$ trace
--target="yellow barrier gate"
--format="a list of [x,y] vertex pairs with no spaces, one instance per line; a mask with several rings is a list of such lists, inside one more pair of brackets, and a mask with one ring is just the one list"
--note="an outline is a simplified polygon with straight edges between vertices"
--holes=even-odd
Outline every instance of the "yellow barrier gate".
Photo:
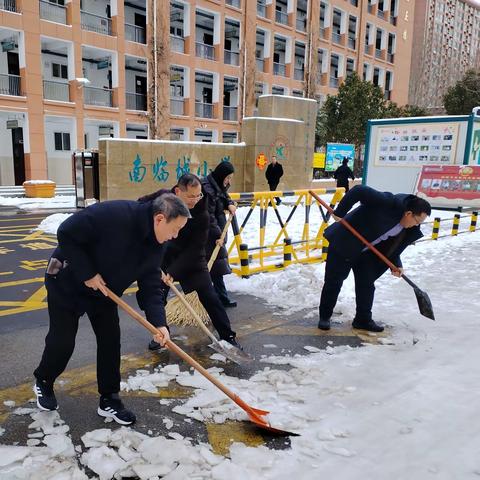
[[[295,190],[288,191],[233,193],[229,196],[235,201],[250,202],[250,208],[239,226],[236,214],[233,219],[232,226],[234,237],[228,248],[229,260],[233,273],[246,277],[255,273],[271,271],[282,269],[291,264],[320,262],[325,260],[328,247],[328,243],[323,237],[323,232],[328,224],[329,215],[318,202],[309,195],[308,190]],[[296,212],[301,210],[299,206],[304,207],[304,220],[301,234],[289,235],[289,223]],[[344,188],[337,189],[316,189],[312,190],[319,195],[332,195],[330,205],[334,208],[344,194]],[[245,236],[245,230],[255,211],[259,211],[259,229],[255,229],[259,238],[253,241],[253,235]],[[294,196],[292,204],[288,205],[289,210],[285,219],[282,218],[281,208],[276,204],[275,197],[285,198]],[[266,226],[269,211],[276,216],[277,222],[277,230],[271,230],[272,223],[269,224],[270,241],[266,240]],[[320,214],[318,228],[311,229],[312,205],[316,205]],[[259,243],[252,247],[252,242]]]

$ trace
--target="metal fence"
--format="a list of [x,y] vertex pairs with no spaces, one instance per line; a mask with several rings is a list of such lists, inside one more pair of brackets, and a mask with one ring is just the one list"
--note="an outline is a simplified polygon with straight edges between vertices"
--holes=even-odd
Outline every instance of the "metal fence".
[[113,90],[109,89],[94,87],[84,87],[84,104],[89,105],[100,106],[113,107]]
[[49,1],[40,0],[40,18],[50,21],[63,24],[67,24],[66,15],[66,8],[65,6],[48,2]]
[[144,27],[142,27],[127,23],[125,23],[125,36],[126,40],[142,44],[146,44],[146,32]]
[[21,80],[20,76],[8,74],[0,74],[0,94],[5,95],[20,96],[22,95],[21,90]]
[[81,10],[81,25],[82,29],[95,32],[102,34],[108,35],[112,35],[112,23],[110,18],[92,14]]
[[43,80],[43,95],[45,99],[51,100],[62,101],[66,102],[70,101],[69,87],[69,83],[65,82],[52,81],[48,80]]

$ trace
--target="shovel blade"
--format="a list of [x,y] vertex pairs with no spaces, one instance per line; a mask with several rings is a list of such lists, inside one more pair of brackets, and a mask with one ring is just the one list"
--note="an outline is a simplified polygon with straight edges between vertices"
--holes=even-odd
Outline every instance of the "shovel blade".
[[241,365],[252,361],[252,359],[249,355],[237,348],[233,346],[229,348],[224,347],[221,342],[214,342],[208,346],[214,350],[218,353],[224,356],[236,364]]
[[435,320],[432,303],[427,293],[423,291],[416,287],[414,290],[419,308],[420,313],[424,316],[432,320]]

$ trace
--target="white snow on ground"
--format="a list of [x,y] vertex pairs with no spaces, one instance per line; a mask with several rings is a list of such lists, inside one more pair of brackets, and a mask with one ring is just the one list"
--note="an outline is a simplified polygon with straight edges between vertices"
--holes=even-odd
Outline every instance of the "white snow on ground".
[[73,214],[60,213],[56,213],[48,216],[42,220],[42,221],[35,230],[40,230],[46,233],[56,235],[59,225],[69,217]]
[[[209,371],[250,405],[270,411],[269,420],[273,426],[300,433],[300,437],[291,437],[291,449],[278,451],[236,443],[231,446],[229,459],[214,455],[209,447],[184,438],[175,432],[175,423],[169,416],[172,407],[159,400],[171,438],[145,436],[126,427],[118,430],[101,429],[86,433],[74,451],[67,429],[56,412],[48,413],[18,408],[16,413],[32,415],[30,438],[18,439],[21,445],[42,443],[37,446],[0,446],[0,479],[86,479],[82,470],[86,465],[102,479],[136,476],[142,479],[287,479],[316,480],[320,478],[385,480],[389,479],[474,479],[480,477],[480,431],[477,420],[480,396],[478,385],[480,359],[479,270],[480,231],[418,244],[408,248],[402,256],[406,274],[431,297],[436,317],[435,322],[421,316],[411,286],[387,273],[377,283],[374,318],[388,326],[386,339],[379,345],[366,345],[362,348],[332,347],[317,352],[310,337],[304,338],[304,355],[267,357],[261,360],[259,372],[249,379],[238,379],[224,374],[220,364]],[[228,420],[246,420],[246,414],[199,374],[179,370],[178,365],[165,365],[153,371],[142,370],[122,384],[123,390],[156,391],[172,380],[195,389],[193,396],[173,408],[174,412],[194,421],[223,423]],[[310,323],[315,326],[322,276],[322,265],[290,267],[284,271],[254,276],[247,280],[229,279],[229,289],[247,292],[267,301],[273,310],[314,313]],[[332,331],[333,335],[339,323],[350,325],[354,305],[350,277],[338,303],[343,315],[336,316]],[[265,344],[265,355],[277,353]],[[278,369],[275,365],[289,365],[288,371]]]
[[56,196],[52,198],[38,198],[16,197],[8,197],[0,196],[0,206],[16,206],[25,210],[44,209],[67,208],[75,208],[76,204],[76,196]]

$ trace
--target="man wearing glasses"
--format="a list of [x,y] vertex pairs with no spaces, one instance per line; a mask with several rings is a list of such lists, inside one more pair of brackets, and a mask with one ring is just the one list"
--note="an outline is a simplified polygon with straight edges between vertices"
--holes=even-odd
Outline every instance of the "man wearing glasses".
[[[230,321],[224,307],[214,289],[207,264],[206,253],[206,244],[208,236],[210,217],[208,211],[207,199],[203,197],[200,180],[197,176],[189,173],[181,176],[171,190],[163,189],[140,198],[139,202],[151,202],[159,196],[168,193],[173,193],[182,200],[189,209],[191,217],[177,238],[167,243],[162,269],[170,278],[180,282],[184,293],[197,292],[199,299],[209,316],[221,339],[227,341],[237,347],[241,348],[236,339],[236,334],[231,328]],[[158,350],[162,346],[153,339],[149,345],[149,350]],[[167,297],[169,288],[166,284],[163,284],[165,302]]]
[[[399,271],[392,271],[393,275],[399,277],[403,271],[400,255],[405,248],[423,236],[419,226],[431,212],[430,203],[412,194],[394,194],[387,192],[380,192],[369,187],[359,185],[347,192],[334,211],[335,220],[343,218],[373,245],[399,267]],[[353,269],[355,283],[356,313],[352,327],[379,333],[385,329],[373,320],[372,313],[376,280],[389,268],[356,237],[338,221],[325,229],[324,236],[329,242],[329,247],[325,270],[325,278],[320,300],[318,329],[330,330],[330,319],[343,283]],[[361,203],[358,207],[350,211],[356,203]]]

